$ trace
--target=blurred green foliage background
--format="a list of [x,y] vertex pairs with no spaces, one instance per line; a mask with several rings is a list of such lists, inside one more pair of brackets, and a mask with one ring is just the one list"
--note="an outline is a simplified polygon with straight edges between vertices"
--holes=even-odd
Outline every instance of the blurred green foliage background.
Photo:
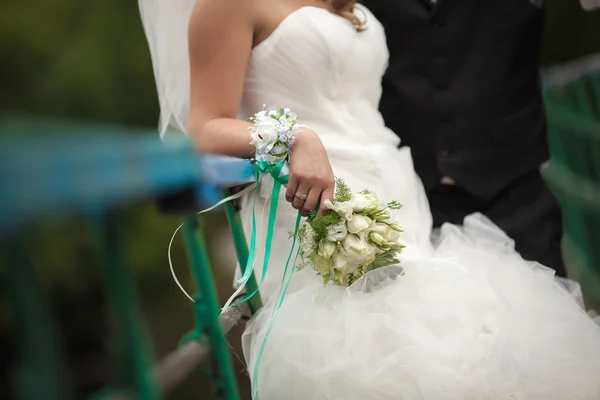
[[[0,16],[0,114],[27,118],[54,117],[117,123],[154,129],[159,117],[150,57],[139,18],[137,1],[109,0],[90,2],[67,0],[45,0],[41,2],[2,0]],[[72,368],[77,381],[83,389],[94,387],[110,369],[102,359],[106,322],[99,286],[98,267],[87,228],[81,220],[58,216],[28,233],[26,240],[32,261],[42,276],[61,322]],[[170,237],[178,223],[177,219],[159,214],[153,202],[128,206],[120,215],[130,263],[134,267],[143,306],[157,355],[162,356],[175,347],[180,337],[192,327],[191,307],[188,301],[178,290],[170,278],[166,254]],[[600,51],[600,12],[584,13],[576,0],[547,0],[546,27],[543,49],[543,65],[555,64]],[[223,216],[217,212],[206,220],[221,301],[230,293],[234,264]],[[0,303],[0,371],[1,375],[0,398],[9,398],[6,387],[10,379],[11,342],[8,333],[9,321],[4,304]],[[207,379],[199,374],[192,377],[172,397],[178,399],[210,399],[206,388]],[[176,240],[173,256],[183,282],[191,289],[181,242]],[[247,386],[242,364],[238,361],[237,366],[244,392]],[[231,334],[231,340],[241,357],[241,351],[235,343],[240,334],[239,329]]]

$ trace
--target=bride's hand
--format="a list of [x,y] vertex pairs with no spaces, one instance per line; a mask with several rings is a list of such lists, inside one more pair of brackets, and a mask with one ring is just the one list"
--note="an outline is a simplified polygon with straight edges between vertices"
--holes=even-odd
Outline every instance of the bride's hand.
[[318,214],[321,215],[327,211],[324,201],[333,199],[334,191],[334,175],[325,150],[318,136],[313,132],[307,129],[298,132],[296,141],[293,146],[291,155],[289,181],[285,199],[290,202],[295,209],[299,210],[301,215],[307,216],[319,206]]

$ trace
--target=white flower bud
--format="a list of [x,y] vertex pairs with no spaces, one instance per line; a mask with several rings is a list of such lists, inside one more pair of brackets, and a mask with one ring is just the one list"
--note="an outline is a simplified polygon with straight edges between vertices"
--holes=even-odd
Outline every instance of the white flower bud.
[[383,246],[387,245],[387,242],[383,236],[379,233],[375,231],[371,231],[369,235],[369,240],[376,244],[380,246]]

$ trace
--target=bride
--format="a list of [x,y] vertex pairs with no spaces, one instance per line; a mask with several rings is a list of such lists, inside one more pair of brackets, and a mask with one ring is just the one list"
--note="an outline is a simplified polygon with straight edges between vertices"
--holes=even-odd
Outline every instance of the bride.
[[[386,128],[378,110],[381,78],[387,66],[387,49],[383,27],[367,9],[350,0],[188,0],[184,1],[140,0],[141,11],[152,53],[162,112],[161,133],[170,126],[187,133],[199,151],[249,158],[254,155],[246,120],[265,105],[291,108],[308,127],[299,132],[292,150],[289,184],[279,203],[271,260],[261,290],[265,306],[249,323],[243,338],[244,353],[253,383],[254,397],[266,400],[400,400],[517,400],[596,400],[600,398],[600,329],[580,306],[577,284],[556,279],[552,270],[522,259],[507,236],[480,214],[468,217],[462,226],[444,225],[432,245],[432,220],[424,190],[413,168],[409,148],[399,148],[398,136]],[[293,229],[298,211],[305,216],[332,197],[335,177],[341,177],[356,191],[369,188],[387,200],[397,200],[404,206],[396,215],[404,230],[401,264],[371,272],[349,287],[326,286],[309,268],[296,273],[275,321],[272,316],[291,244],[287,232]],[[267,213],[260,212],[268,202],[270,180],[263,179],[260,194],[245,197],[242,213],[249,233],[253,206],[257,213],[258,236],[265,236]],[[257,246],[256,261],[264,258],[264,241]]]

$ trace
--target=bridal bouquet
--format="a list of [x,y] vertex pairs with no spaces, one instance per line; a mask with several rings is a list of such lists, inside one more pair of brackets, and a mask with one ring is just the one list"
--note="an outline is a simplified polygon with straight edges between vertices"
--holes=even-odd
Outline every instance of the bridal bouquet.
[[[399,209],[401,205],[394,201],[387,203],[380,201],[376,194],[367,190],[354,194],[342,179],[336,181],[336,191],[333,200],[325,203],[331,212],[318,217],[314,214],[291,235],[299,241],[301,261],[299,267],[312,266],[325,282],[343,286],[351,284],[369,271],[399,262],[397,257],[403,247],[399,242],[401,227],[392,219],[391,210]],[[253,124],[249,129],[252,142],[256,149],[255,158],[255,166],[260,173],[269,174],[275,178],[273,197],[277,198],[280,185],[287,184],[289,170],[287,166],[298,129],[306,126],[298,124],[297,115],[287,108],[265,108],[249,119]]]
[[301,267],[311,266],[322,277],[325,284],[330,283],[342,286],[350,285],[369,271],[399,262],[397,258],[403,247],[399,242],[399,237],[402,230],[392,217],[391,210],[397,210],[402,206],[395,201],[387,203],[380,201],[376,194],[367,190],[354,194],[342,179],[336,181],[336,191],[333,201],[326,201],[326,205],[331,211],[325,215],[311,218],[299,228],[297,235],[300,245]]

